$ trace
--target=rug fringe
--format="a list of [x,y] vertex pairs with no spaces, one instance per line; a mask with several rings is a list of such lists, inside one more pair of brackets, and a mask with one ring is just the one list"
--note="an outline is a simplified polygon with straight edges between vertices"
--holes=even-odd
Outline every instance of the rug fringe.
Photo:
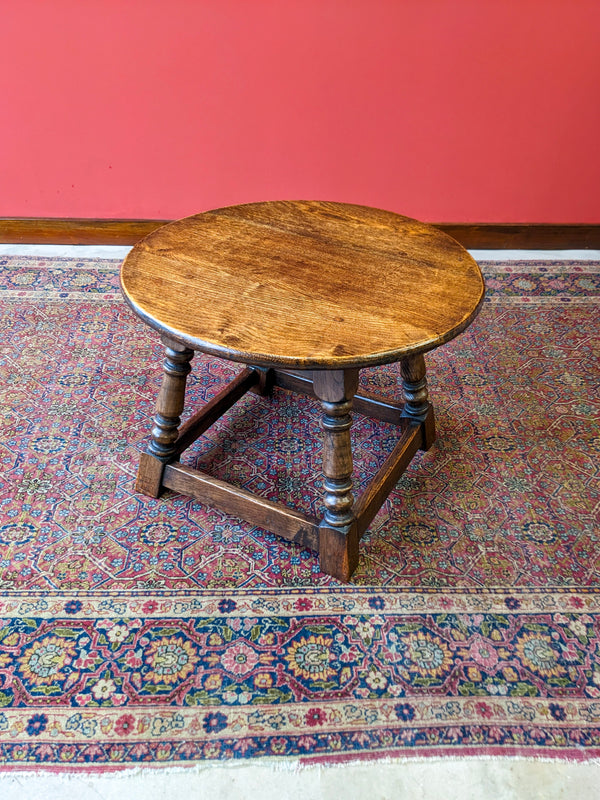
[[326,758],[316,759],[259,758],[241,761],[224,761],[213,760],[188,764],[169,765],[154,762],[135,766],[106,765],[99,768],[94,765],[83,765],[79,768],[66,770],[61,765],[35,765],[30,769],[7,765],[0,766],[0,779],[9,776],[14,778],[41,777],[53,774],[68,780],[77,780],[83,776],[119,779],[126,779],[153,774],[160,775],[199,775],[219,769],[225,771],[239,771],[267,769],[272,772],[301,774],[322,769],[353,769],[369,767],[390,767],[414,764],[426,764],[434,769],[441,766],[450,767],[471,762],[513,765],[517,763],[533,764],[538,763],[561,765],[577,765],[600,768],[600,757],[588,758],[583,752],[580,757],[536,755],[494,755],[472,754],[461,756],[380,756],[339,759]]

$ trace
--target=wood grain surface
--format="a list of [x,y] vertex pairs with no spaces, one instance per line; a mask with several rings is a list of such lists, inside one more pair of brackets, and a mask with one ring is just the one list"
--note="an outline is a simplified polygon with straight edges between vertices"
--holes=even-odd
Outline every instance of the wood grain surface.
[[121,279],[124,296],[136,313],[153,327],[193,349],[246,363],[297,368],[354,368],[392,362],[404,356],[430,350],[459,334],[474,318],[483,300],[484,284],[477,262],[454,240],[434,227],[392,213],[360,206],[326,202],[280,201],[223,208],[176,221],[153,232],[135,246],[123,263]]

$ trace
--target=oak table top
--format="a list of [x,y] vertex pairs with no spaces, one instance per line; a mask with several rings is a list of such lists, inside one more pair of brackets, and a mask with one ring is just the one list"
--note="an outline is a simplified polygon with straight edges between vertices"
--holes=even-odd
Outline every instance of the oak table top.
[[435,348],[463,331],[476,315],[484,297],[484,283],[478,265],[460,244],[434,227],[390,212],[341,203],[308,201],[279,201],[228,207],[185,218],[158,229],[139,242],[125,259],[121,273],[122,290],[133,310],[152,327],[192,349],[250,364],[299,369],[349,369],[388,363]]

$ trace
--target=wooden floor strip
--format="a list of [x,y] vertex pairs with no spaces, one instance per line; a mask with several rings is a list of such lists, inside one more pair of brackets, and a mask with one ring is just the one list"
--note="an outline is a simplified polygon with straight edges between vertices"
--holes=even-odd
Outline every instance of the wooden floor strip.
[[[8,244],[16,243],[33,244],[66,244],[131,245],[170,220],[133,219],[52,218],[0,217],[0,242]],[[433,223],[436,227],[453,237],[465,247],[475,249],[574,249],[585,248],[600,249],[600,224],[506,223]]]

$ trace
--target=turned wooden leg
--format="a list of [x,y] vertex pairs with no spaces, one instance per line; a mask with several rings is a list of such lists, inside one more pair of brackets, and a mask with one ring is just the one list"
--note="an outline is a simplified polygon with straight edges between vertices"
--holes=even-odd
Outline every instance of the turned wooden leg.
[[153,420],[152,437],[146,452],[141,455],[136,484],[137,491],[153,497],[160,495],[164,466],[176,457],[175,443],[177,439],[181,413],[184,407],[186,380],[191,368],[190,362],[195,352],[178,343],[163,337],[162,341],[165,345],[165,359],[163,365],[164,374],[161,388],[156,403],[156,413]]
[[348,581],[358,564],[358,546],[359,540],[357,524],[353,511],[352,478],[352,457],[350,436],[352,400],[358,386],[358,370],[340,370],[322,371],[313,372],[314,392],[321,401],[322,408],[324,495],[325,514],[319,528],[319,556],[321,570],[342,581]]
[[402,387],[405,403],[402,416],[421,423],[422,435],[422,443],[420,449],[427,450],[432,446],[436,438],[434,413],[433,408],[428,399],[428,393],[425,362],[423,354],[407,357],[401,360]]

